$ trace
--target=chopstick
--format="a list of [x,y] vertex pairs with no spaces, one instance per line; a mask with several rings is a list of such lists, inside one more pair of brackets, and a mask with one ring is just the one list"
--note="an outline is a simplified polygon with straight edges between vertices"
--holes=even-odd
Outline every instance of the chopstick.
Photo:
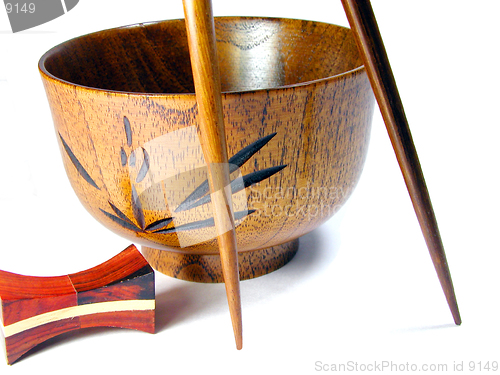
[[183,0],[189,46],[199,117],[199,130],[204,157],[208,167],[211,198],[224,279],[237,350],[242,348],[242,324],[237,247],[231,195],[230,183],[229,170],[222,104],[220,73],[218,64],[212,6],[211,0]]
[[455,324],[460,325],[461,320],[456,297],[445,253],[431,201],[400,96],[371,4],[369,0],[342,0],[347,17],[363,59],[374,93],[378,103],[409,193],[433,263],[453,317]]

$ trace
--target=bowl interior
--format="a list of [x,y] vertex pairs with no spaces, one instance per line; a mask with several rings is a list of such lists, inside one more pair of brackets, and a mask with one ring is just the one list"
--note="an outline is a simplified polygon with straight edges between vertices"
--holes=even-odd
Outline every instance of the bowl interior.
[[[215,19],[222,88],[224,92],[264,89],[297,84],[338,75],[359,67],[362,63],[349,29],[333,25],[309,21],[282,19],[226,17]],[[193,93],[194,89],[184,20],[170,20],[107,30],[79,37],[55,47],[42,58],[40,66],[42,70],[58,79],[82,86],[114,91],[153,93]]]

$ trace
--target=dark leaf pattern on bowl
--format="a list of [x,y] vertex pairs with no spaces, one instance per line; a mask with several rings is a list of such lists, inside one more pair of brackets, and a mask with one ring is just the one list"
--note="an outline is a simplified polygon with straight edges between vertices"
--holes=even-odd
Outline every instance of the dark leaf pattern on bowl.
[[109,204],[112,209],[119,218],[131,224],[135,225],[122,211],[118,209],[115,205],[108,201]]
[[68,156],[80,175],[92,186],[99,190],[101,190],[100,189],[92,178],[79,161],[60,133],[58,133],[64,148]]
[[142,232],[142,230],[134,224],[128,221],[126,221],[112,214],[111,214],[104,210],[100,209],[100,211],[110,219],[119,225],[126,229],[133,230],[131,231],[138,232]]
[[[238,152],[228,160],[230,173],[235,171],[244,164],[257,152],[269,142],[277,133],[273,133],[260,139],[247,146]],[[208,180],[206,180],[198,186],[176,209],[175,212],[179,212],[187,210],[199,199],[209,192],[209,187]]]
[[137,175],[136,179],[136,183],[138,183],[142,181],[145,177],[147,173],[149,170],[150,165],[149,156],[147,152],[144,148],[142,148],[143,154],[144,156],[142,165]]
[[[203,228],[215,226],[214,218],[212,216],[211,218],[203,220],[193,222],[181,225],[177,227],[173,227],[156,231],[153,233],[162,234],[177,232]],[[234,219],[239,220],[248,215],[252,214],[256,210],[250,210],[246,211],[239,211],[234,213]]]
[[[114,214],[101,210],[109,219],[126,229],[141,233],[147,232],[158,234],[166,234],[215,226],[214,217],[180,225],[176,227],[173,223],[174,217],[162,218],[147,225],[139,196],[133,183],[131,189],[131,203],[132,211],[135,222],[129,218],[111,202],[108,202]],[[284,169],[287,165],[280,165],[251,173],[231,181],[231,187],[232,195],[252,185],[267,179]],[[265,146],[277,133],[273,133],[256,141],[245,147],[228,160],[230,173],[234,172],[243,165],[255,154]],[[186,211],[207,203],[211,202],[208,180],[204,180],[178,207],[174,212]],[[143,181],[150,169],[150,157],[145,148],[141,147],[143,154],[143,162],[135,180],[136,184]],[[83,168],[61,137],[64,146],[73,162],[83,176],[93,181]],[[125,130],[127,146],[132,146],[132,135],[131,126],[128,119],[125,115],[123,119]],[[234,219],[239,220],[255,212],[254,210],[234,212]],[[132,150],[128,159],[129,166],[134,167],[137,161],[136,150]],[[127,154],[122,146],[120,153],[120,160],[123,167],[127,165]]]
[[169,217],[170,218],[161,219],[154,222],[148,225],[145,229],[147,231],[154,231],[165,228],[167,226],[172,222],[173,218]]
[[[234,179],[231,183],[231,187],[232,195],[254,184],[262,181],[268,178],[277,173],[286,167],[288,165],[280,165],[282,166],[273,167],[251,173],[246,175],[241,178]],[[207,194],[198,200],[187,206],[182,210],[176,209],[175,212],[178,212],[191,209],[207,203],[211,202],[211,195]]]
[[123,119],[126,136],[127,144],[130,147],[132,144],[132,134],[131,127],[129,119],[128,119],[125,115]]
[[135,167],[136,161],[136,159],[135,150],[133,150],[130,155],[129,160],[129,164],[131,167]]
[[139,197],[134,186],[132,184],[131,201],[133,214],[136,221],[142,230],[145,228],[145,220],[141,202]]
[[123,168],[127,163],[127,155],[125,151],[122,146],[120,153],[121,163],[121,164]]

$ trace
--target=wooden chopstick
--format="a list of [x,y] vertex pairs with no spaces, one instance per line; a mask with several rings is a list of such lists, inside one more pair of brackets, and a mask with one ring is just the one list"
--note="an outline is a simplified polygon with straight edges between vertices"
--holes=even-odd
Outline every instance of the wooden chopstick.
[[439,279],[456,325],[461,325],[461,319],[450,273],[437,223],[424,177],[396,83],[376,20],[371,4],[369,0],[342,0],[347,17],[363,59],[374,93],[378,103],[409,193],[423,234]]
[[229,170],[222,105],[220,74],[218,64],[212,6],[211,0],[183,0],[189,46],[199,117],[199,128],[203,153],[208,166],[210,190],[212,197],[213,214],[216,228],[225,286],[237,349],[242,349],[242,322],[237,247],[234,220],[232,209],[231,189],[226,189],[230,184]]

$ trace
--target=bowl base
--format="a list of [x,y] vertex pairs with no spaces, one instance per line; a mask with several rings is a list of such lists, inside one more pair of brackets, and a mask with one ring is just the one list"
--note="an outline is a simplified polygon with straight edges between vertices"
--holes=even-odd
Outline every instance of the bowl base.
[[[206,283],[219,283],[223,282],[223,278],[221,264],[219,255],[204,255],[173,252],[155,249],[150,247],[142,246],[141,250],[144,256],[151,266],[158,271],[169,276],[183,280]],[[240,280],[245,280],[261,276],[277,270],[287,264],[294,256],[298,250],[299,238],[280,245],[263,249],[243,252],[238,254],[239,266]]]

